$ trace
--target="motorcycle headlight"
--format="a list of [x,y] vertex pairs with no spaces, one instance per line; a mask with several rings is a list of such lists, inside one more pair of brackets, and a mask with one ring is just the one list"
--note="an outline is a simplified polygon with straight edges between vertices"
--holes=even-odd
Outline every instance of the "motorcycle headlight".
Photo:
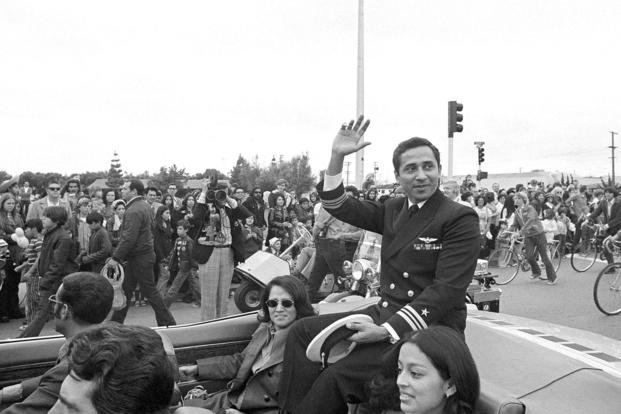
[[348,275],[352,273],[352,262],[346,260],[346,261],[343,262],[342,269],[344,273]]
[[363,264],[358,261],[353,262],[352,273],[352,278],[357,281],[361,280],[363,276],[364,270]]

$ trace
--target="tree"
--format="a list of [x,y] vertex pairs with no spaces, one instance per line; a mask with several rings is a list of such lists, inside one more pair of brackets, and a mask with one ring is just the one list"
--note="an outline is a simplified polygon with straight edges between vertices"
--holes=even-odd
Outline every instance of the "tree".
[[230,178],[231,182],[238,186],[242,187],[249,190],[255,185],[257,179],[260,174],[260,170],[255,169],[244,157],[240,154],[237,159],[236,164],[233,168],[230,173]]
[[173,164],[172,166],[166,167],[162,166],[157,174],[153,177],[153,181],[158,183],[158,185],[162,188],[166,187],[170,184],[176,184],[179,189],[183,181],[188,178],[189,174],[186,172],[185,168],[180,168]]
[[73,174],[73,176],[78,176],[82,187],[86,187],[93,183],[96,179],[105,178],[107,178],[108,174],[106,171],[101,171],[97,172],[86,172],[78,174]]
[[115,151],[112,159],[110,168],[108,172],[106,184],[111,188],[119,188],[123,186],[124,182],[121,166],[120,160],[116,151]]
[[312,172],[309,162],[308,152],[294,157],[288,163],[288,171],[287,169],[288,176],[283,174],[282,178],[286,178],[289,183],[289,187],[294,190],[298,195],[309,191],[315,184],[315,177]]

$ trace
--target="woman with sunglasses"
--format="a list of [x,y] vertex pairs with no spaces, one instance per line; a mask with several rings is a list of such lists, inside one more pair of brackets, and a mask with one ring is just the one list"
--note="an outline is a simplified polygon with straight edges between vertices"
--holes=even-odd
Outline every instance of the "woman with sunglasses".
[[286,338],[292,323],[301,318],[315,315],[304,287],[300,281],[291,276],[281,276],[273,279],[265,288],[261,300],[262,310],[259,314],[260,325],[253,335],[250,342],[243,352],[232,355],[219,356],[198,360],[196,365],[180,367],[181,374],[203,380],[230,380],[225,390],[199,398],[186,400],[185,405],[202,407],[218,413],[224,412],[228,414],[242,413],[251,414],[257,412],[265,414],[278,412],[277,393],[282,367]]

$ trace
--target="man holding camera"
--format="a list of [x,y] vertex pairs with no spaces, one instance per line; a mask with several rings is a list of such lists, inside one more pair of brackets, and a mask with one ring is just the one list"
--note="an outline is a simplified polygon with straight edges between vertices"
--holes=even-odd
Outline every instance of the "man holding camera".
[[245,252],[240,221],[253,214],[229,195],[225,189],[217,189],[215,185],[210,185],[210,181],[204,180],[201,194],[198,198],[194,218],[201,228],[194,251],[194,256],[199,266],[199,275],[201,290],[201,320],[211,320],[225,315],[228,301],[231,282],[235,264],[244,261]]

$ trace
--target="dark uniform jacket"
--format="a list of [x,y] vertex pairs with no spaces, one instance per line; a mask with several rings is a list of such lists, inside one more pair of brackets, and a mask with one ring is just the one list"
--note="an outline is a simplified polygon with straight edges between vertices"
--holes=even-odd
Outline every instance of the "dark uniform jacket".
[[120,228],[121,236],[120,240],[112,256],[118,262],[122,262],[129,258],[139,256],[150,254],[154,256],[154,246],[152,230],[152,213],[150,205],[146,202],[142,196],[138,196],[129,201],[126,206],[126,211]]
[[[198,360],[198,379],[222,379],[231,380],[228,384],[228,391],[212,397],[226,398],[231,406],[236,406],[241,412],[256,413],[278,413],[277,397],[278,385],[281,376],[284,350],[287,336],[285,331],[277,333],[271,340],[273,341],[270,355],[266,362],[253,374],[252,366],[261,356],[263,348],[271,335],[269,323],[262,323],[254,333],[248,346],[240,353],[232,355],[219,356]],[[209,405],[205,407],[219,412],[219,408],[228,405],[223,401],[211,401]]]
[[324,208],[337,218],[358,227],[383,235],[381,254],[380,320],[392,335],[402,336],[409,331],[423,329],[432,324],[446,325],[462,332],[465,328],[466,312],[465,299],[466,289],[472,280],[480,248],[479,219],[474,210],[450,200],[438,190],[426,201],[420,210],[410,217],[408,209],[408,199],[404,197],[389,199],[384,204],[347,197],[342,184],[335,189],[323,192],[323,182],[317,185]]

